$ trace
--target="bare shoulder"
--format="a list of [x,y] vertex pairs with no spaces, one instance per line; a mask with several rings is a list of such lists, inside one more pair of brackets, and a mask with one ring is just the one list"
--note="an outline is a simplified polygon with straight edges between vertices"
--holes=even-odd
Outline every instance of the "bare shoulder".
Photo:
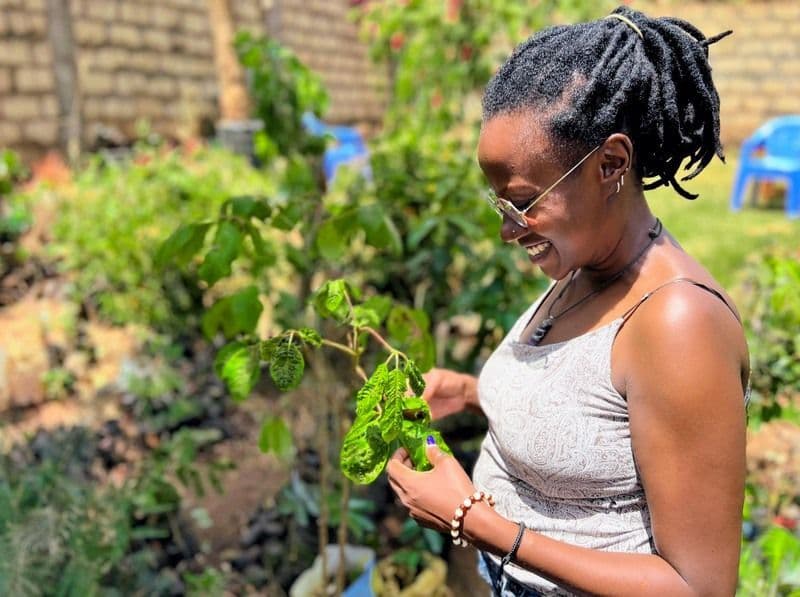
[[732,300],[712,277],[699,267],[654,285],[621,330],[614,348],[615,383],[623,395],[629,393],[631,383],[661,383],[670,372],[687,374],[693,370],[700,374],[720,376],[723,371],[735,371],[743,391],[749,372],[749,359],[741,318]]

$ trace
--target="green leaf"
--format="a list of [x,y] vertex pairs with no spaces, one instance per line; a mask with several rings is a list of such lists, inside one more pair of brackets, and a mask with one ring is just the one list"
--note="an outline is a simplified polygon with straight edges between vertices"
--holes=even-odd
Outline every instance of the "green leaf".
[[239,229],[233,222],[226,220],[220,223],[217,230],[213,246],[206,256],[198,271],[199,276],[211,286],[220,279],[231,274],[231,265],[240,252],[243,237]]
[[380,326],[390,311],[392,305],[391,298],[380,296],[372,296],[360,305],[353,306],[353,324],[362,327],[367,326],[375,328]]
[[317,348],[322,345],[322,339],[319,333],[315,330],[311,328],[305,327],[298,330],[297,331],[298,336],[307,344],[313,347]]
[[280,417],[271,417],[262,424],[259,440],[259,448],[264,453],[274,453],[280,458],[286,460],[290,459],[294,454],[295,449],[291,433],[285,421]]
[[301,381],[304,370],[304,360],[302,354],[295,344],[287,343],[279,344],[272,355],[270,366],[270,375],[277,388],[282,391],[287,391],[296,388]]
[[402,240],[398,231],[391,219],[379,204],[371,204],[359,208],[357,212],[357,216],[356,220],[365,232],[367,243],[379,249],[388,249],[392,254],[397,255],[402,252]]
[[403,420],[402,427],[402,432],[399,439],[400,443],[408,452],[416,470],[421,471],[430,470],[431,464],[427,457],[427,437],[430,435],[434,437],[437,446],[443,451],[452,455],[452,452],[438,431],[431,428],[427,425],[417,421]]
[[286,205],[279,209],[271,221],[272,226],[280,230],[291,231],[304,215],[304,210],[302,205],[294,201],[289,201]]
[[428,236],[439,223],[439,218],[435,217],[429,217],[411,230],[407,239],[408,247],[410,251],[415,251],[423,240]]
[[250,393],[260,377],[259,360],[256,354],[257,345],[248,345],[238,342],[233,342],[222,348],[215,358],[214,368],[216,373],[226,384],[234,400],[245,400]]
[[344,323],[348,318],[350,309],[347,297],[349,294],[350,288],[344,280],[337,279],[326,282],[317,292],[314,297],[313,302],[314,308],[321,317],[334,319],[340,323]]
[[371,413],[377,414],[376,408],[381,402],[383,395],[385,386],[388,382],[389,376],[389,372],[385,363],[381,363],[376,368],[370,377],[356,394],[356,418],[365,416]]
[[230,201],[230,207],[232,215],[247,219],[254,217],[260,220],[265,220],[271,214],[271,209],[264,198],[257,199],[249,196],[242,196],[238,197],[233,197]]
[[379,426],[371,421],[361,420],[357,418],[345,436],[340,454],[340,467],[346,477],[357,484],[368,484],[374,481],[384,469],[389,455],[389,446],[382,439]]
[[160,246],[155,254],[154,261],[156,267],[162,268],[168,263],[174,261],[181,265],[186,265],[193,256],[202,248],[206,234],[211,225],[210,223],[200,223],[198,224],[187,224],[179,226]]
[[431,416],[429,406],[425,400],[417,396],[406,396],[403,400],[403,418],[409,420],[418,422],[427,425],[431,422]]
[[259,347],[259,354],[262,361],[270,363],[277,347],[284,341],[285,337],[283,336],[279,336],[260,342]]
[[352,226],[351,217],[335,217],[329,219],[323,223],[318,232],[315,244],[321,256],[328,261],[336,261],[342,258],[345,254],[352,240]]
[[432,367],[435,361],[435,347],[429,331],[429,322],[428,317],[423,311],[410,308],[404,305],[398,305],[393,308],[388,317],[387,328],[394,345],[401,347],[415,362],[420,371],[426,371]]
[[404,370],[407,376],[409,384],[413,392],[418,396],[422,396],[425,388],[425,382],[419,369],[416,365],[413,360],[407,360],[404,366]]
[[258,289],[254,286],[250,286],[232,295],[219,299],[202,317],[202,329],[207,338],[212,338],[221,327],[226,338],[230,339],[240,333],[253,333],[263,310],[259,297]]
[[395,369],[389,372],[387,382],[384,387],[383,398],[383,410],[379,420],[381,435],[383,442],[390,443],[401,434],[403,419],[403,399],[406,387],[406,377],[403,371],[399,369]]

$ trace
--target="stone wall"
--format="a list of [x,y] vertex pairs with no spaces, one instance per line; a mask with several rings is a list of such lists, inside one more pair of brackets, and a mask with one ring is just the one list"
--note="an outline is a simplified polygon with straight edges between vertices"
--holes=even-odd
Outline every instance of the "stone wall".
[[729,29],[734,31],[733,35],[710,47],[710,59],[721,102],[721,135],[724,142],[733,146],[749,135],[768,118],[786,114],[800,114],[800,1],[748,1],[634,3],[634,7],[653,14],[667,14],[677,16],[694,23],[707,37]]
[[[198,133],[203,123],[217,120],[217,82],[214,70],[213,49],[205,0],[0,0],[0,146],[11,146],[31,155],[57,145],[67,105],[56,84],[57,61],[64,58],[54,47],[54,31],[64,24],[53,17],[52,5],[66,5],[75,67],[75,96],[83,139],[90,143],[104,127],[132,137],[138,119],[147,119],[157,131],[176,138]],[[727,144],[739,142],[767,118],[781,114],[800,112],[800,3],[793,0],[765,1],[687,2],[641,1],[632,4],[651,13],[676,14],[697,24],[708,35],[731,27],[736,34],[711,47],[711,60],[722,101],[722,135]],[[238,25],[259,32],[268,31],[285,43],[324,78],[332,97],[329,121],[378,123],[381,118],[385,77],[368,60],[365,47],[358,40],[356,27],[347,17],[349,0],[231,0]]]

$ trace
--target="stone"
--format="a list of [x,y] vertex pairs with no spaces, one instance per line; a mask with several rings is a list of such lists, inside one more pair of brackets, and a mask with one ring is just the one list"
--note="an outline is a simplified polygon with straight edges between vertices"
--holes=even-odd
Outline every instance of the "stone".
[[0,146],[6,146],[14,144],[21,140],[21,129],[17,123],[0,121]]
[[44,146],[52,146],[58,142],[58,123],[56,119],[38,119],[33,121],[28,122],[23,125],[23,134],[26,139]]
[[38,117],[41,113],[41,107],[38,96],[28,95],[14,95],[3,98],[0,98],[0,111],[8,120],[20,121]]
[[52,70],[39,67],[25,67],[17,69],[15,73],[15,86],[17,91],[22,92],[46,92],[54,90],[54,76]]
[[98,45],[104,44],[108,38],[108,34],[106,24],[101,21],[82,18],[74,20],[73,29],[75,39],[79,44]]
[[30,62],[31,58],[31,46],[27,41],[14,39],[0,39],[0,65],[21,65]]

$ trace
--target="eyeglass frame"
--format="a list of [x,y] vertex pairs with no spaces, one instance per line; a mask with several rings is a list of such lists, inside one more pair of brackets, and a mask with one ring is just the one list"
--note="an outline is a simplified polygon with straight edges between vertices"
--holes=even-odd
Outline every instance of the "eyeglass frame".
[[495,192],[491,189],[487,191],[486,199],[498,215],[502,217],[506,215],[512,219],[516,224],[524,228],[529,228],[525,215],[531,209],[543,198],[577,169],[592,155],[602,146],[602,142],[594,148],[557,180],[543,191],[536,196],[532,197],[529,204],[525,208],[521,210],[516,207],[507,199],[497,196]]

